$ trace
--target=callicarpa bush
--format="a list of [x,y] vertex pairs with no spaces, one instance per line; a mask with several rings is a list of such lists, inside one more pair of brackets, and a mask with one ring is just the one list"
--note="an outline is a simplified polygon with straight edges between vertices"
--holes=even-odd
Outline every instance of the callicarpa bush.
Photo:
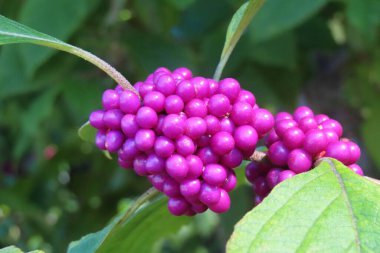
[[215,212],[220,213],[227,211],[230,206],[229,192],[235,188],[236,180],[234,169],[240,165],[243,159],[248,159],[254,151],[258,140],[271,130],[274,124],[274,118],[269,111],[258,107],[255,97],[252,93],[241,88],[239,82],[232,78],[228,78],[218,81],[198,76],[194,77],[188,68],[177,68],[173,72],[161,66],[144,80],[133,85],[137,92],[125,90],[120,86],[104,91],[102,99],[103,109],[92,112],[89,119],[90,124],[97,129],[96,144],[98,148],[117,154],[119,165],[126,169],[133,169],[139,176],[146,176],[155,188],[169,197],[168,208],[173,215],[193,215],[210,209]]

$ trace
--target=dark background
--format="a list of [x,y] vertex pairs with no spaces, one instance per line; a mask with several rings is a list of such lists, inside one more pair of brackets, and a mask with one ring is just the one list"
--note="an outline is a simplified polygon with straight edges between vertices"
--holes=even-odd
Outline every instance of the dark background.
[[[69,242],[100,229],[116,214],[126,208],[133,199],[149,187],[146,180],[118,167],[114,160],[108,160],[92,144],[81,141],[77,135],[77,130],[88,118],[89,112],[100,107],[101,91],[115,85],[112,80],[94,66],[69,54],[29,45],[7,45],[0,48],[0,248],[14,243],[25,250],[42,249],[48,252],[64,252]],[[380,2],[376,0],[316,0],[312,1],[290,0],[268,0],[242,38],[228,63],[223,76],[234,76],[246,88],[254,92],[259,104],[275,112],[294,109],[298,104],[310,105],[317,113],[325,113],[343,123],[346,137],[352,138],[362,146],[361,165],[368,176],[379,177],[380,169],[380,96]],[[172,69],[181,66],[190,67],[196,75],[212,77],[220,56],[228,24],[233,14],[244,1],[234,0],[154,0],[112,0],[108,1],[92,0],[0,0],[0,14],[95,53],[113,65],[133,83],[144,78],[157,67],[164,66]],[[186,232],[160,242],[156,252],[221,252],[234,224],[253,205],[250,187],[245,185],[233,194],[234,209],[225,215],[219,216],[209,213],[196,218]]]

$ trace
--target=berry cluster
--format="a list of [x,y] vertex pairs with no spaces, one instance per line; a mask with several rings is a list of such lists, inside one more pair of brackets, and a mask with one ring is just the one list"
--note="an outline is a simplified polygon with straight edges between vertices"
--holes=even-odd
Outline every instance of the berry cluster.
[[118,154],[118,162],[122,168],[132,168],[139,176],[147,176],[154,187],[169,197],[168,208],[173,215],[192,215],[203,212],[208,209],[218,213],[227,211],[231,205],[228,193],[236,186],[236,178],[233,169],[241,164],[242,160],[249,157],[254,151],[258,140],[273,128],[274,118],[268,110],[259,108],[252,92],[242,89],[235,79],[227,78],[219,82],[201,77],[193,77],[192,72],[185,68],[178,68],[172,72],[165,68],[159,68],[143,82],[139,82],[134,85],[139,95],[129,90],[123,90],[120,86],[104,91],[102,99],[103,109],[95,111],[90,115],[90,124],[97,129],[96,145],[101,149]]
[[314,115],[313,111],[304,105],[296,109],[292,115],[286,112],[281,112],[276,115],[275,120],[275,126],[265,138],[266,147],[268,148],[266,161],[260,163],[252,162],[246,167],[246,175],[248,179],[253,185],[256,195],[256,204],[260,203],[269,193],[274,186],[283,181],[297,174],[305,172],[313,168],[314,161],[322,157],[329,157],[337,159],[359,175],[363,175],[361,168],[356,163],[360,157],[361,152],[359,146],[346,138],[342,138],[343,128],[339,122],[323,114]]

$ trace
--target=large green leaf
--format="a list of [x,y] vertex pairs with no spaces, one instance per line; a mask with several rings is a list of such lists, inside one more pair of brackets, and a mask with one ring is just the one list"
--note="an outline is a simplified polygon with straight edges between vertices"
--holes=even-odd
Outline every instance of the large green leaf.
[[250,35],[256,41],[262,41],[271,38],[284,32],[300,24],[319,10],[329,1],[325,0],[306,0],[302,1],[296,0],[268,0],[256,17],[254,23],[248,28]]
[[219,79],[222,73],[224,67],[227,61],[233,50],[246,28],[249,24],[251,20],[256,14],[264,3],[264,0],[250,0],[241,6],[238,10],[234,15],[228,27],[224,47],[222,52],[220,61],[216,70],[214,77],[214,79]]
[[109,225],[99,232],[85,236],[81,240],[71,243],[67,253],[118,252],[151,252],[155,243],[159,240],[178,231],[181,227],[189,222],[190,217],[177,217],[170,214],[166,206],[167,201],[165,197],[161,196],[159,198],[141,207],[135,212],[129,213],[126,220],[120,217],[115,218]]
[[317,168],[307,173],[301,174],[275,187],[272,193],[257,207],[248,213],[235,227],[234,232],[227,245],[227,252],[231,253],[240,252],[364,252],[380,252],[380,186],[355,174],[340,163],[334,160],[324,159]]

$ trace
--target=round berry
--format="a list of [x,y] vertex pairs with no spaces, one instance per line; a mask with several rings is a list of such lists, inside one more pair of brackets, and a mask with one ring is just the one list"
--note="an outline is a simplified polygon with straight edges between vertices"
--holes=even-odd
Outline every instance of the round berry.
[[352,164],[347,167],[349,168],[354,172],[359,175],[362,176],[364,175],[362,168],[357,164]]
[[165,160],[154,153],[152,153],[148,155],[145,166],[145,169],[148,174],[160,174],[164,172],[165,166]]
[[348,141],[347,144],[349,148],[350,152],[350,159],[349,163],[351,164],[355,163],[359,160],[361,155],[361,151],[358,145],[355,143],[351,141]]
[[278,136],[281,137],[282,137],[285,131],[290,128],[297,127],[298,127],[298,125],[296,121],[291,119],[285,119],[280,121],[275,124],[275,130]]
[[294,149],[289,153],[288,160],[288,165],[291,170],[298,174],[301,173],[305,172],[311,169],[312,165],[312,157],[305,151],[301,149]]
[[164,136],[159,136],[156,140],[154,146],[154,152],[159,156],[163,158],[167,158],[171,156],[174,152],[175,150],[175,146],[173,141],[168,138]]
[[118,162],[119,166],[125,169],[133,169],[133,162],[130,160],[124,160],[119,157],[118,160]]
[[198,195],[200,191],[201,187],[201,181],[198,179],[191,179],[183,181],[180,185],[180,189],[181,193],[185,198],[189,197],[193,197]]
[[251,92],[247,90],[241,89],[237,98],[235,102],[245,102],[249,103],[252,107],[256,104],[256,99],[252,92]]
[[211,96],[217,93],[219,84],[218,83],[218,82],[212,79],[208,79],[209,87],[210,87],[210,91],[209,95]]
[[323,129],[330,129],[334,131],[339,136],[337,137],[341,137],[343,133],[343,129],[341,125],[338,121],[331,119],[329,119],[321,123],[322,130]]
[[153,131],[149,129],[141,129],[136,132],[135,139],[136,146],[139,150],[144,151],[148,151],[154,147],[156,137],[154,131]]
[[258,136],[256,131],[253,127],[246,125],[236,128],[234,135],[235,143],[236,143],[236,147],[244,151],[248,151],[253,153],[254,150],[256,146],[258,140]]
[[129,138],[134,137],[136,133],[139,129],[139,127],[136,121],[136,116],[131,114],[125,114],[121,120],[121,129],[125,135],[125,136]]
[[216,133],[211,139],[211,147],[214,152],[219,155],[223,155],[229,152],[234,148],[235,144],[234,137],[230,134],[228,132],[224,132],[223,131]]
[[308,107],[304,106],[299,106],[295,111],[293,115],[294,115],[294,118],[298,123],[302,118],[307,117],[313,117],[314,115],[313,111]]
[[221,129],[219,130],[227,132],[231,134],[235,131],[235,126],[231,119],[227,117],[223,118],[220,122]]
[[180,82],[177,87],[176,92],[177,95],[182,98],[182,100],[186,103],[193,99],[196,95],[194,86],[193,85],[190,81],[185,80],[181,82]]
[[90,125],[98,129],[102,129],[106,127],[103,120],[104,112],[103,110],[96,110],[91,113],[89,119]]
[[283,166],[287,164],[288,157],[289,153],[289,151],[286,147],[282,141],[277,141],[270,146],[268,150],[268,156],[271,162],[276,165],[281,166]]
[[232,78],[228,78],[221,80],[219,83],[218,92],[227,96],[230,102],[232,103],[236,102],[234,101],[238,98],[241,88],[240,90],[240,85],[237,80],[236,80]]
[[103,121],[106,126],[111,129],[120,129],[121,125],[121,120],[123,117],[124,116],[122,112],[118,109],[112,109],[105,112],[103,117]]
[[202,100],[195,98],[188,102],[185,107],[185,110],[184,110],[187,117],[199,117],[204,118],[207,114],[207,107],[203,100]]
[[221,127],[221,124],[218,118],[212,115],[207,115],[204,120],[205,120],[207,128],[206,134],[213,135],[220,131]]
[[204,165],[216,163],[220,162],[219,161],[219,156],[215,153],[213,151],[210,147],[203,147],[205,148],[201,148],[197,153],[197,156],[200,158]]
[[341,141],[337,141],[329,144],[326,149],[326,153],[325,156],[328,157],[334,158],[346,165],[349,165],[350,160],[350,152],[349,145],[347,145],[347,142]]
[[161,92],[155,91],[151,91],[144,96],[144,105],[151,108],[157,112],[157,113],[161,112],[164,108],[165,102],[165,97]]
[[222,186],[224,183],[227,177],[227,173],[226,169],[222,166],[218,164],[209,164],[207,165],[206,165],[202,175],[205,182],[210,185],[217,186]]
[[265,145],[268,147],[274,143],[275,142],[280,140],[280,138],[277,134],[273,128],[265,138]]
[[176,69],[172,72],[175,73],[177,73],[183,76],[185,80],[186,79],[191,79],[192,77],[192,73],[189,69],[184,67],[181,67]]
[[317,123],[317,124],[321,124],[321,123],[330,119],[327,115],[323,114],[317,114],[319,115],[315,115],[315,117],[314,117]]
[[168,96],[175,93],[176,89],[176,83],[172,76],[169,74],[163,74],[157,80],[155,89],[160,92],[166,96]]
[[265,177],[258,177],[253,183],[253,187],[256,194],[261,196],[265,196],[269,193],[270,189],[268,185],[267,184]]
[[279,174],[278,179],[278,183],[280,183],[286,180],[295,176],[297,174],[291,170],[284,170],[285,171],[281,171]]
[[186,135],[195,140],[197,139],[206,133],[207,129],[207,125],[205,121],[201,118],[199,117],[191,117],[186,120],[185,127],[186,125],[185,131]]
[[168,178],[167,175],[163,174],[158,174],[154,175],[149,175],[148,178],[151,183],[157,190],[162,192],[163,191],[163,187],[166,179]]
[[144,176],[148,175],[146,171],[146,163],[147,159],[146,155],[142,154],[136,157],[133,162],[133,168],[137,175],[138,174],[140,176]]
[[163,193],[169,197],[178,197],[182,196],[180,192],[180,186],[178,182],[177,182],[173,179],[169,177],[167,178],[166,178],[164,183],[163,186]]
[[106,139],[107,131],[105,130],[98,130],[96,134],[95,141],[96,146],[100,149],[102,150],[106,150]]
[[166,116],[163,122],[162,129],[162,131],[166,137],[174,139],[179,137],[180,136],[184,133],[186,124],[184,119],[179,116],[180,115],[174,114],[168,114],[170,115]]
[[316,129],[318,126],[316,120],[311,116],[307,116],[302,118],[298,121],[299,127],[304,133],[306,133],[310,130],[312,129]]
[[152,83],[148,83],[146,82],[142,84],[139,89],[139,93],[142,98],[144,98],[146,94],[147,94],[155,89],[155,85]]
[[277,185],[279,181],[278,182],[279,175],[282,170],[278,168],[273,168],[267,173],[266,177],[266,181],[269,188],[272,189]]
[[168,205],[168,209],[172,215],[179,216],[183,215],[189,210],[190,206],[186,200],[182,198],[176,197],[178,198],[169,198]]
[[239,126],[242,125],[250,124],[252,121],[253,110],[250,104],[249,104],[245,102],[236,102],[232,107],[230,117],[235,124]]
[[220,190],[221,192],[219,201],[215,204],[213,204],[209,205],[210,210],[211,210],[217,213],[222,213],[227,211],[230,207],[230,199],[228,193],[223,189]]
[[106,110],[117,109],[119,108],[119,95],[117,91],[111,89],[107,89],[109,90],[104,91],[102,98],[102,104],[103,106]]
[[210,114],[217,117],[220,117],[228,113],[230,109],[231,105],[229,100],[228,97],[222,94],[215,94],[209,99],[207,107]]
[[186,160],[188,165],[188,171],[187,178],[192,179],[193,179],[197,178],[201,176],[203,171],[203,163],[201,159],[197,156],[195,155],[191,155],[187,157],[186,156]]
[[120,149],[118,153],[119,157],[124,160],[133,160],[141,153],[137,148],[136,144],[133,138],[130,138],[125,141],[123,145]]
[[229,152],[221,157],[221,164],[226,167],[229,168],[235,168],[239,166],[242,163],[243,159],[243,155],[238,149],[234,148]]
[[107,150],[111,152],[115,152],[122,147],[125,138],[122,132],[118,130],[111,130],[107,132],[105,142],[105,146]]
[[236,186],[237,182],[237,179],[234,171],[230,171],[228,174],[227,178],[223,186],[222,187],[225,191],[229,192],[233,190]]
[[275,121],[276,123],[286,119],[291,120],[293,119],[293,117],[290,113],[286,112],[280,112],[278,113],[277,113],[275,117]]
[[206,79],[202,77],[194,77],[191,81],[194,86],[196,95],[197,98],[201,98],[208,97],[210,92],[210,87],[208,83],[207,79]]
[[328,142],[326,137],[323,131],[318,129],[311,129],[305,136],[303,147],[307,152],[313,156],[317,154],[326,149]]
[[259,108],[261,109],[255,109],[253,112],[252,125],[256,130],[258,134],[262,136],[269,132],[273,127],[275,122],[273,116],[269,110],[263,109]]
[[141,128],[148,129],[154,128],[157,124],[158,122],[158,118],[157,113],[151,108],[146,106],[142,106],[137,112],[136,117],[136,121],[137,123]]
[[170,176],[178,181],[182,181],[187,175],[189,170],[188,165],[186,159],[182,156],[175,154],[173,155],[167,159],[166,164],[166,170],[167,172]]
[[176,140],[176,147],[177,153],[185,157],[194,153],[196,149],[196,147],[194,143],[191,138],[185,135],[183,135]]
[[283,135],[283,142],[287,148],[292,149],[298,148],[302,147],[305,136],[302,130],[296,127],[294,127],[286,130]]
[[334,131],[331,129],[325,129],[323,130],[322,130],[324,134],[326,137],[328,143],[334,142],[339,140],[339,138],[335,131]]
[[184,103],[180,96],[175,95],[171,95],[167,97],[165,101],[165,111],[169,114],[178,114],[182,111],[184,107]]
[[201,187],[199,196],[199,200],[208,206],[214,204],[215,204],[220,200],[221,194],[221,190],[219,187],[215,186],[208,185],[207,183],[203,183]]

